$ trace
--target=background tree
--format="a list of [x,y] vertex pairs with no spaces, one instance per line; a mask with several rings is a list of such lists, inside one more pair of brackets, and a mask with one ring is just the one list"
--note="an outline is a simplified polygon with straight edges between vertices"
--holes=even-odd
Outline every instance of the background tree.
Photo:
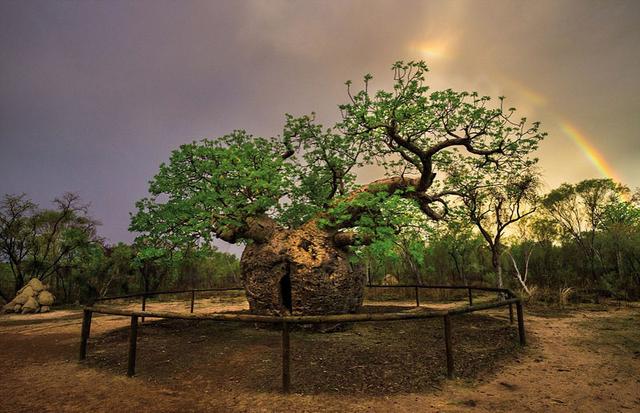
[[601,263],[601,257],[596,244],[596,234],[599,227],[603,224],[608,206],[616,201],[629,191],[624,187],[615,183],[610,179],[588,179],[574,185],[570,184],[563,184],[549,193],[543,200],[544,207],[564,235],[573,239],[585,258],[590,279],[592,285],[597,285],[599,277],[598,261]]
[[515,273],[514,275],[520,286],[527,295],[531,296],[532,292],[528,284],[530,263],[530,259],[537,244],[535,237],[535,231],[532,225],[535,221],[531,219],[534,215],[530,215],[525,218],[518,221],[516,225],[516,230],[512,237],[511,247],[505,250],[511,261]]
[[133,264],[140,278],[140,284],[143,292],[157,291],[162,284],[173,275],[179,264],[179,260],[177,259],[180,255],[175,253],[180,249],[174,245],[164,245],[155,240],[138,236],[134,244],[135,256]]
[[[473,231],[474,227],[466,215],[460,214],[451,214],[447,220],[442,222],[433,232],[429,240],[429,249],[431,253],[429,260],[439,267],[445,268],[450,267],[451,276],[445,281],[455,284],[460,284],[467,285],[471,283],[471,275],[480,272],[481,264],[478,256],[484,240]],[[438,255],[445,256],[438,259]],[[448,260],[449,264],[444,260]]]
[[[121,242],[116,245],[105,245],[101,243],[95,243],[79,250],[68,267],[73,278],[71,284],[76,287],[83,297],[88,296],[96,296],[103,297],[113,291],[118,292],[122,290],[127,291],[135,273],[134,260],[134,251],[132,247]],[[66,295],[70,293],[65,290]]]
[[640,251],[640,203],[632,198],[627,201],[624,196],[617,199],[612,199],[605,207],[598,227],[602,232],[601,249],[609,257],[609,261],[614,263],[615,271],[612,275],[616,276],[608,282],[613,285],[607,286],[615,290],[632,292],[637,296],[640,283],[640,269],[637,258]]
[[[458,213],[466,216],[476,227],[486,242],[491,254],[491,261],[498,287],[502,288],[504,284],[503,279],[501,258],[505,251],[504,238],[508,228],[536,211],[539,183],[536,173],[532,168],[534,160],[530,160],[520,166],[524,168],[516,173],[514,169],[499,170],[488,164],[473,171],[468,168],[454,167],[450,175],[451,184],[456,186],[462,198],[462,207],[458,209]],[[488,182],[486,177],[493,177],[492,181]]]
[[[9,263],[14,281],[14,295],[28,279],[34,277],[46,282],[55,272],[60,272],[65,260],[76,251],[84,246],[99,241],[96,232],[97,222],[88,215],[88,205],[82,204],[77,194],[67,193],[53,201],[55,209],[51,210],[41,209],[24,195],[5,195],[0,205],[0,253],[3,259]],[[2,296],[6,300],[10,294],[2,291]]]

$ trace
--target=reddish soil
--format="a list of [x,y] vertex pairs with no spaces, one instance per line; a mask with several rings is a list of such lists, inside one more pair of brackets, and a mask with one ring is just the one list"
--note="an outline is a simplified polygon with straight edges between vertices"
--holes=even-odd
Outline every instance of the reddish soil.
[[[526,323],[530,344],[524,351],[517,346],[517,330],[509,324],[504,310],[453,318],[453,334],[457,380],[446,380],[441,320],[359,324],[340,332],[323,334],[304,331],[292,332],[292,395],[280,394],[280,332],[244,324],[176,321],[147,321],[139,330],[136,378],[125,377],[128,328],[128,318],[94,315],[87,362],[77,363],[81,316],[78,310],[62,310],[40,315],[4,315],[0,319],[0,412],[55,412],[296,411],[443,411],[505,412],[509,411],[596,412],[640,411],[640,310],[631,306],[594,311],[582,308],[556,314],[540,311],[526,311]],[[195,307],[203,312],[237,310],[244,308],[240,301],[200,300]],[[185,303],[150,303],[149,309],[189,310]]]

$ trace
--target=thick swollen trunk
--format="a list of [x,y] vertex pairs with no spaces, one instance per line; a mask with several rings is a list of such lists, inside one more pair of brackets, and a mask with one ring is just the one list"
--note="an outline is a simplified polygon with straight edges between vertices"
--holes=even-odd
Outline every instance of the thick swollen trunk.
[[241,264],[242,277],[251,312],[257,314],[280,315],[284,314],[307,315],[350,313],[354,312],[362,305],[366,275],[363,269],[350,264],[347,252],[338,245],[340,237],[336,237],[334,232],[318,228],[315,221],[311,221],[299,228],[290,230],[281,228],[265,221],[264,236],[260,237],[262,241],[249,244],[242,255]]
[[[364,270],[350,264],[346,247],[356,242],[367,243],[366,239],[357,239],[358,234],[348,231],[338,232],[337,228],[332,230],[319,228],[314,218],[297,229],[284,229],[264,214],[247,219],[241,227],[224,227],[217,230],[218,237],[229,242],[236,242],[239,238],[250,239],[255,241],[246,247],[241,260],[242,277],[251,311],[258,314],[333,314],[354,312],[362,305],[366,275]],[[353,192],[340,202],[349,202],[363,192],[373,193],[384,192],[391,194],[419,185],[419,178],[393,177],[376,181]],[[340,223],[340,228],[346,229],[356,222],[358,217],[367,212],[367,208],[352,205],[347,209],[352,219]],[[413,190],[411,194],[425,211],[434,214],[428,204],[432,199]]]

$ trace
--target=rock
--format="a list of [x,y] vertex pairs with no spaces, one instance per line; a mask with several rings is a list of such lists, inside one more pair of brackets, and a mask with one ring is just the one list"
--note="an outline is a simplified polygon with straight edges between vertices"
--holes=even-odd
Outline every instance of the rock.
[[39,305],[37,301],[32,297],[30,297],[27,301],[22,307],[22,314],[35,312],[39,307]]
[[36,294],[40,292],[45,289],[44,285],[40,280],[36,278],[32,278],[27,284]]
[[37,294],[30,285],[26,285],[28,286],[25,286],[20,294],[21,295],[25,295],[29,297],[32,297],[37,295]]
[[38,294],[37,299],[38,303],[42,306],[50,306],[54,303],[55,297],[49,291],[43,290]]
[[28,289],[29,289],[31,295],[36,294],[44,289],[46,289],[44,284],[38,279],[36,278],[32,278],[19,290],[18,291],[16,295],[20,295]]
[[[20,289],[16,295],[17,296],[2,308],[2,312],[13,312],[25,314],[28,313],[34,313],[50,311],[50,306],[55,302],[55,296],[48,291],[48,286],[44,284],[37,278],[32,278],[25,286]],[[40,309],[45,306],[44,310]]]
[[41,307],[40,308],[40,313],[45,313],[50,311],[50,307],[48,306],[43,306]]
[[15,297],[11,302],[12,305],[18,304],[22,305],[26,303],[32,296],[27,294],[24,294],[24,292]]

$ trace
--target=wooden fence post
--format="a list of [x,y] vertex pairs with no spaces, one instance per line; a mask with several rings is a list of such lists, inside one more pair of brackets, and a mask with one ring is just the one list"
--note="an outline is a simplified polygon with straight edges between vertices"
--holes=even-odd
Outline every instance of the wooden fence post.
[[509,310],[510,324],[513,324],[514,322],[513,304],[509,304]]
[[92,311],[88,310],[83,310],[83,319],[81,331],[81,340],[79,354],[79,360],[84,360],[86,359],[88,340],[90,335],[90,331],[92,318]]
[[416,306],[418,307],[420,306],[419,289],[417,285],[415,288],[415,290]]
[[523,309],[522,302],[518,301],[516,304],[518,323],[518,327],[520,344],[523,346],[527,345],[526,344],[526,339],[524,326]]
[[130,334],[129,339],[128,365],[127,374],[130,378],[135,375],[136,358],[137,342],[137,338],[138,316],[132,315],[131,318]]
[[468,294],[469,306],[473,306],[472,289],[470,288],[468,288]]
[[447,374],[447,379],[454,379],[454,369],[452,349],[451,332],[451,322],[450,315],[446,314],[444,317],[444,328],[445,344],[446,352]]
[[282,383],[283,393],[288,394],[290,390],[290,344],[289,327],[287,322],[283,320],[282,327]]
[[193,313],[194,311],[195,294],[195,290],[192,290],[191,293],[191,300],[190,309],[190,313]]
[[[146,295],[143,295],[142,298],[142,311],[145,311],[146,309]],[[142,317],[141,319],[141,323],[144,323],[145,319],[145,317]]]

